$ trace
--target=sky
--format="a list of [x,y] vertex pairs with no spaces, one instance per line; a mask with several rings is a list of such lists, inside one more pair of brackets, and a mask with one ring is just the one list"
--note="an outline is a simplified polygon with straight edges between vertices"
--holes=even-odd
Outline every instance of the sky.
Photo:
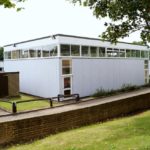
[[[92,12],[93,11],[88,8],[82,7],[78,5],[74,5],[68,1],[66,0],[29,0],[24,3],[19,5],[24,7],[26,9],[24,9],[20,12],[16,12],[15,9],[5,9],[2,7],[0,7],[0,46],[13,43],[31,39],[37,38],[54,34],[65,34],[81,36],[89,37],[93,37],[97,38],[104,30],[105,32],[104,22],[109,20],[108,19],[104,19],[98,20],[95,16],[94,17]],[[124,39],[120,39],[120,41],[130,42],[135,41],[140,41],[140,39],[137,33],[131,35],[131,36]]]

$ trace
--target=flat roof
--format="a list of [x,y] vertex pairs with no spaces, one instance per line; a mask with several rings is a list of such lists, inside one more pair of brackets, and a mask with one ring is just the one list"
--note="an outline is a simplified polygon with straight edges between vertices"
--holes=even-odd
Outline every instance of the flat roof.
[[[38,38],[27,40],[23,41],[10,44],[2,46],[5,47],[15,45],[25,43],[34,41],[39,40],[45,39],[48,38],[54,38],[58,36],[67,37],[78,38],[82,39],[95,40],[102,41],[111,42],[108,40],[103,40],[99,38],[95,38],[80,36],[71,35],[63,34],[53,34],[55,35],[51,35]],[[148,45],[144,45],[132,43],[119,41],[116,43],[121,43],[135,45],[142,46],[146,46]]]

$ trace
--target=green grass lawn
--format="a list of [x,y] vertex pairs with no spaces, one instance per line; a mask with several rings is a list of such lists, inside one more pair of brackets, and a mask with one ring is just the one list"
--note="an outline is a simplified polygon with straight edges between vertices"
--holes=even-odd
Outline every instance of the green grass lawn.
[[88,126],[68,131],[54,135],[52,135],[48,137],[41,140],[37,140],[31,143],[19,145],[17,145],[7,148],[7,150],[150,150],[150,111],[149,111],[133,116],[127,117],[106,122]]
[[[22,103],[18,103],[17,106],[17,110],[18,112],[23,111],[38,109],[51,107],[50,106],[50,105],[49,101],[45,100],[46,101],[37,101]],[[21,94],[20,97],[16,98],[10,98],[9,102],[10,100],[10,102],[14,102],[26,100],[39,99],[38,97],[31,96],[29,95]],[[12,111],[12,106],[11,104],[0,101],[0,108],[2,108],[9,111]],[[52,103],[55,105],[53,106],[59,105],[57,102]]]

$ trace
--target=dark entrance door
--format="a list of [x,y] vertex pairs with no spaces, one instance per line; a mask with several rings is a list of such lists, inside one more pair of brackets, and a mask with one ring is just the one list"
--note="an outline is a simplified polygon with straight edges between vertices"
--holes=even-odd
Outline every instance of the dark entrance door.
[[1,76],[0,77],[0,97],[8,96],[8,76],[3,75]]

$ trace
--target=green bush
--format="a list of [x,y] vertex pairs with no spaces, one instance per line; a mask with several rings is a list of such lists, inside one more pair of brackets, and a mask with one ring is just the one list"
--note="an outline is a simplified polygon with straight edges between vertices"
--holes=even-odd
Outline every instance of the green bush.
[[118,89],[118,92],[123,92],[135,90],[140,88],[140,86],[133,85],[129,84],[123,84],[121,88],[122,89]]
[[98,89],[97,90],[93,95],[93,97],[97,97],[108,96],[116,93],[116,90],[107,90],[107,91],[102,88]]
[[103,97],[108,96],[119,93],[133,91],[139,89],[143,87],[149,87],[149,83],[148,85],[139,86],[128,84],[123,84],[121,88],[116,90],[110,89],[112,90],[105,90],[102,88],[96,90],[96,92],[91,96],[96,97]]

